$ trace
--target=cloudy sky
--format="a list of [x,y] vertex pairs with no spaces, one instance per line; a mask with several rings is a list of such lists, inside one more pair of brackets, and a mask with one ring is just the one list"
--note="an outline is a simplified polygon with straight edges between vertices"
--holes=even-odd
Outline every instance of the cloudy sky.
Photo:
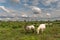
[[60,17],[60,0],[0,0],[0,16],[22,16],[26,15],[24,16],[35,17],[33,16],[38,17],[44,17],[42,18],[46,17],[45,18],[49,17],[53,18],[54,17]]

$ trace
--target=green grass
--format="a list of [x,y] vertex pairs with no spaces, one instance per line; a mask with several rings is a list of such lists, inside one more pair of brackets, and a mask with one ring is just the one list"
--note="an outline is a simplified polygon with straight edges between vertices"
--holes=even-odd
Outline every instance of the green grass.
[[43,22],[44,21],[40,22],[42,21],[38,22],[37,21],[25,22],[20,22],[16,21],[14,22],[8,21],[10,22],[0,21],[0,40],[60,40],[60,20],[59,22],[53,21],[54,22],[50,22],[49,23],[53,23],[53,25],[48,25],[47,24],[46,29],[42,34],[41,32],[38,36],[36,33],[29,32],[31,33],[26,33],[24,29],[25,24],[29,25],[34,24],[35,24],[36,29],[39,25],[39,24],[43,23],[47,23],[49,22]]

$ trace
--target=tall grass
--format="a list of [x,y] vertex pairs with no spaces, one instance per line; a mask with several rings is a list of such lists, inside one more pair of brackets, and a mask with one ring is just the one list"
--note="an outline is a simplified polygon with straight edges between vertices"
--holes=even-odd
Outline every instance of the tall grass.
[[[38,22],[38,21],[24,22],[20,22],[16,21],[14,22],[10,21],[6,22],[4,21],[0,21],[0,40],[60,40],[60,20],[59,22],[55,21],[51,22],[41,21]],[[48,25],[47,24],[46,29],[42,34],[41,32],[38,36],[36,33],[29,32],[31,33],[26,33],[24,29],[24,27],[27,23],[27,25],[36,24],[34,26],[37,28],[39,25],[40,24],[42,23],[52,23],[52,25]]]

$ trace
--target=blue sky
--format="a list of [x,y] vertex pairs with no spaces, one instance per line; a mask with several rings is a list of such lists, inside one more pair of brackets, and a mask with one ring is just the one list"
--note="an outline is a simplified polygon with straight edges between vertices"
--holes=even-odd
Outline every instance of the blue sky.
[[[48,16],[53,17],[59,17],[60,15],[60,0],[0,0],[0,6],[5,6],[3,7],[9,11],[11,12],[9,12],[3,11],[5,10],[0,8],[0,15],[3,15],[1,16],[5,15],[9,16],[7,15],[13,16],[13,14],[17,14],[17,16],[21,16],[23,14],[27,15],[31,17],[33,16],[35,11],[31,9],[33,8],[30,7],[36,7],[40,9],[41,11],[39,12],[40,14],[35,16],[40,17],[46,17],[47,19]],[[41,12],[42,13],[40,13],[40,12]],[[48,14],[50,15],[47,15]]]

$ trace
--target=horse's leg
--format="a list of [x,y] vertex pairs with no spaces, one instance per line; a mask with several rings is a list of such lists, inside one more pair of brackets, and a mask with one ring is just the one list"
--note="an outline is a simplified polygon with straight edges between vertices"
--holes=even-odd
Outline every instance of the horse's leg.
[[37,34],[39,34],[39,31],[41,30],[37,30]]

